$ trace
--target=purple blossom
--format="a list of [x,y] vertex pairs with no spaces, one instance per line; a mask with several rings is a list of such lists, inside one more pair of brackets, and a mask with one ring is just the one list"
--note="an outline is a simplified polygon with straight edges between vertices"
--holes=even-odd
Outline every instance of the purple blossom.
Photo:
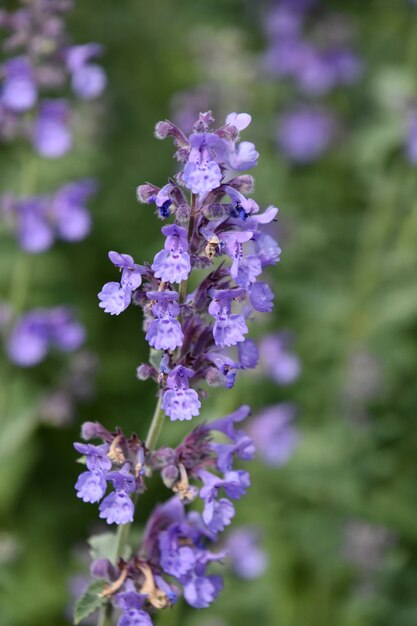
[[186,543],[182,545],[182,541],[189,539],[185,533],[186,529],[185,525],[173,524],[159,535],[160,562],[163,569],[166,573],[179,578],[187,574],[196,564],[196,550]]
[[45,198],[30,198],[23,200],[18,203],[18,236],[21,247],[27,252],[32,253],[37,253],[42,252],[50,248],[53,242],[54,237],[52,228],[47,219],[48,208],[48,204]]
[[0,100],[1,104],[11,111],[18,113],[22,113],[31,109],[35,104],[37,100],[37,87],[32,67],[29,61],[24,57],[16,57],[9,60],[3,65],[4,79],[0,96]]
[[257,282],[252,285],[250,292],[250,301],[253,307],[256,311],[263,312],[271,312],[273,308],[274,294],[270,287],[266,283],[262,282]]
[[89,471],[81,473],[75,485],[75,489],[77,490],[77,497],[88,503],[95,503],[101,500],[106,491],[107,485],[105,478],[101,473],[94,471]]
[[239,431],[236,436],[233,444],[223,443],[213,443],[212,448],[216,455],[217,459],[216,464],[218,469],[224,473],[230,472],[232,470],[234,458],[236,456],[242,460],[252,460],[255,455],[255,447],[251,438],[242,431]]
[[183,172],[183,179],[186,187],[196,194],[203,196],[220,185],[223,176],[220,168],[213,156],[213,149],[220,143],[220,139],[214,134],[203,134],[195,133],[190,136],[190,141],[191,149],[188,161]]
[[106,475],[106,479],[112,481],[115,491],[106,496],[99,506],[99,517],[106,520],[108,524],[116,523],[118,525],[122,525],[133,521],[134,507],[130,494],[134,491],[136,486],[134,476],[129,473],[127,467],[123,467],[119,472],[111,472]]
[[221,577],[217,575],[211,575],[207,576],[202,574],[195,573],[184,585],[184,597],[189,605],[195,608],[206,608],[214,601],[222,589],[223,587],[223,582]]
[[178,293],[173,291],[161,291],[159,292],[147,292],[148,299],[154,302],[152,307],[152,311],[156,318],[151,323],[146,335],[146,339],[152,347],[158,350],[173,350],[181,346],[184,338],[180,323],[176,319],[180,311],[178,303]]
[[185,229],[174,224],[175,225],[164,226],[161,230],[162,234],[166,236],[165,246],[163,250],[156,254],[152,266],[155,276],[165,282],[175,283],[179,283],[183,280],[186,280],[191,270],[190,257],[187,251],[188,249],[187,233]]
[[295,416],[295,411],[293,406],[289,404],[277,404],[266,409],[256,416],[249,425],[249,433],[255,444],[257,452],[263,461],[268,464],[274,466],[281,466],[288,462],[299,442],[299,434],[297,430],[291,423]]
[[275,265],[280,259],[281,250],[278,244],[272,236],[266,233],[261,232],[256,234],[255,240],[256,244],[255,247],[257,256],[261,264],[262,268],[271,265]]
[[232,264],[230,272],[236,283],[239,287],[246,288],[251,284],[255,282],[257,277],[262,271],[261,262],[257,255],[251,254],[245,256],[243,250],[243,244],[250,241],[253,236],[253,232],[249,231],[232,231],[223,234],[223,238],[226,243],[226,249],[228,254],[232,260]]
[[132,299],[132,292],[138,288],[141,284],[142,280],[141,272],[143,268],[135,263],[132,257],[127,254],[121,254],[111,250],[108,255],[111,262],[121,270],[121,278],[120,283],[114,282],[106,283],[98,295],[100,301],[99,307],[104,309],[104,312],[114,315],[118,315],[128,307]]
[[335,121],[331,114],[326,111],[304,106],[288,112],[280,117],[277,137],[279,146],[288,158],[297,163],[307,163],[313,161],[322,155],[330,144],[335,132]]
[[179,364],[168,376],[167,381],[167,389],[164,393],[163,398],[162,407],[166,414],[170,417],[171,421],[180,420],[190,420],[194,416],[198,415],[201,404],[198,398],[197,392],[189,387],[188,379],[194,375],[194,371]]
[[241,369],[251,369],[256,368],[259,360],[259,351],[254,341],[250,339],[246,339],[245,341],[238,344],[239,365]]
[[21,317],[15,323],[10,335],[7,346],[8,355],[13,362],[24,367],[29,367],[40,363],[46,356],[50,348],[54,347],[65,352],[77,350],[82,344],[85,338],[84,328],[76,321],[72,313],[64,307],[58,307],[54,309],[35,309]]
[[231,313],[231,304],[233,299],[240,297],[246,292],[242,289],[226,289],[222,290],[213,290],[212,295],[212,301],[209,306],[208,311],[215,319],[213,330],[213,335],[216,345],[222,347],[235,345],[240,342],[244,341],[244,336],[248,331],[247,325],[242,315]]
[[99,96],[104,90],[106,86],[107,80],[106,74],[102,68],[96,64],[91,62],[91,59],[101,54],[102,50],[102,46],[94,43],[89,44],[73,46],[67,51],[66,60],[67,66],[72,75],[71,84],[74,92],[81,98],[87,100],[92,100]]
[[291,337],[285,332],[271,334],[264,337],[261,341],[259,346],[261,362],[264,370],[274,381],[281,385],[291,384],[299,377],[301,370],[301,365],[299,357],[291,351]]
[[260,546],[260,542],[259,533],[253,528],[247,528],[243,527],[233,531],[228,537],[226,547],[233,571],[241,578],[250,580],[258,577],[263,574],[266,569],[268,561],[267,554]]
[[68,153],[72,146],[72,135],[69,126],[69,107],[67,101],[62,100],[44,100],[40,107],[38,116],[34,126],[33,137],[34,146],[38,153],[45,158],[53,159],[61,157]]
[[91,227],[91,217],[85,206],[91,195],[96,192],[97,186],[94,180],[89,179],[85,179],[65,185],[57,192],[53,199],[52,207],[57,235],[62,239],[68,241],[79,241],[85,238],[89,232]]

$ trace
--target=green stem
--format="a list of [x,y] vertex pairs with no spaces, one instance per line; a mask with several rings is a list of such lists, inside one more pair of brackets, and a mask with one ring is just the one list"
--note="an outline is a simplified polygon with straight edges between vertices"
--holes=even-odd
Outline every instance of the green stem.
[[[146,448],[151,449],[155,447],[159,438],[164,422],[164,414],[161,409],[163,395],[159,394],[151,422],[145,442]],[[114,551],[112,560],[115,565],[119,560],[123,556],[128,539],[130,530],[132,523],[128,523],[119,526],[116,534]],[[109,601],[101,609],[98,617],[97,626],[111,626],[112,606]],[[134,497],[133,501],[136,506],[136,500]]]

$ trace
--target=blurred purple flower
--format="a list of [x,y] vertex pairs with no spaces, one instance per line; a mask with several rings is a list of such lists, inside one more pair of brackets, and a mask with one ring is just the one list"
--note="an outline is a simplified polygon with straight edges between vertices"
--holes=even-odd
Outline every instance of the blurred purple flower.
[[52,347],[64,352],[70,352],[78,349],[85,340],[85,331],[83,327],[74,317],[71,311],[64,307],[58,307],[54,309],[35,309],[19,318],[14,325],[8,340],[7,349],[10,359],[19,366],[28,367],[38,364],[44,359]]
[[260,547],[260,535],[258,530],[252,527],[240,527],[230,533],[226,542],[226,551],[230,560],[232,569],[238,577],[249,580],[261,576],[267,568],[268,560],[267,553]]
[[33,144],[38,153],[45,158],[52,159],[59,158],[68,153],[72,146],[72,134],[69,127],[69,119],[70,111],[68,103],[61,98],[60,100],[45,100],[41,103],[38,116],[34,126],[33,135]]
[[259,348],[261,365],[267,375],[271,377],[274,381],[281,385],[291,384],[299,377],[301,370],[301,365],[299,357],[291,351],[292,339],[290,335],[284,331],[278,333],[267,335],[260,341]]
[[332,113],[321,108],[302,106],[283,114],[278,120],[277,136],[278,146],[289,159],[297,163],[308,163],[317,159],[326,151],[335,135],[336,127],[336,121]]
[[288,462],[299,442],[299,432],[291,423],[295,416],[295,409],[293,405],[286,403],[281,403],[267,408],[253,418],[249,424],[248,433],[255,443],[256,451],[259,457],[266,463],[273,466],[281,466]]

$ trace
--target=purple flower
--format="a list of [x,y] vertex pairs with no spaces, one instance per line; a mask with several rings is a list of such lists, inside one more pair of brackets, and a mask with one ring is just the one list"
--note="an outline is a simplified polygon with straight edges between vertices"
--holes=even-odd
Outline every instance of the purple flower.
[[219,490],[223,489],[228,497],[234,499],[239,499],[245,494],[247,489],[250,485],[249,473],[243,470],[231,471],[226,472],[223,479],[205,470],[200,470],[199,476],[203,483],[203,486],[200,490],[200,496],[205,502],[205,513],[203,513],[203,518],[207,522],[205,518],[210,517],[212,510],[212,505],[214,500],[217,496]]
[[89,233],[91,226],[91,217],[85,206],[90,196],[95,192],[97,187],[95,182],[91,179],[87,179],[64,185],[56,194],[53,199],[52,209],[55,219],[57,234],[61,239],[69,241],[80,241]]
[[327,149],[334,135],[335,129],[335,123],[334,119],[329,112],[309,107],[302,107],[282,115],[279,121],[278,134],[278,144],[287,157],[297,163],[307,163],[316,159]]
[[274,294],[270,287],[266,283],[262,282],[256,282],[251,286],[250,293],[250,301],[253,307],[256,311],[263,312],[271,312],[273,308]]
[[21,247],[27,252],[32,253],[37,253],[42,252],[51,247],[54,239],[53,230],[50,223],[48,223],[47,218],[48,204],[46,198],[37,197],[23,200],[17,203],[18,217],[18,236]]
[[265,551],[260,547],[259,534],[255,529],[242,527],[231,532],[227,540],[226,548],[231,561],[232,568],[239,577],[248,580],[259,577],[266,569],[268,560]]
[[189,388],[189,384],[188,379],[194,375],[193,370],[179,365],[172,370],[167,379],[168,390],[164,391],[162,407],[166,414],[170,417],[171,421],[180,420],[190,420],[194,416],[198,415],[201,404],[195,390]]
[[279,384],[284,385],[290,384],[296,380],[299,376],[301,371],[301,365],[298,356],[290,350],[291,344],[291,338],[284,332],[265,336],[260,343],[260,352],[261,362],[266,373],[275,381]]
[[107,484],[103,474],[95,471],[87,471],[85,472],[81,473],[75,485],[75,489],[77,490],[77,497],[83,500],[84,502],[93,503],[99,502],[106,492]]
[[127,254],[121,254],[111,250],[108,255],[111,262],[122,271],[120,283],[112,282],[106,283],[98,295],[100,301],[99,307],[104,309],[104,312],[114,315],[118,315],[126,309],[131,302],[132,296],[132,292],[140,286],[142,281],[141,273],[142,269],[139,265],[135,264],[133,258]]
[[0,96],[0,102],[8,109],[17,113],[22,113],[29,110],[35,105],[37,98],[37,87],[32,67],[29,62],[25,57],[17,57],[7,61],[3,66],[4,80]]
[[162,234],[166,236],[165,246],[163,250],[156,254],[152,266],[155,276],[165,282],[175,283],[179,283],[183,280],[186,280],[191,270],[190,257],[187,251],[188,247],[187,233],[185,229],[174,224],[175,225],[164,226],[161,230]]
[[107,78],[103,69],[95,63],[90,63],[91,59],[101,54],[103,48],[99,44],[89,43],[89,44],[73,46],[67,51],[66,61],[68,69],[72,74],[71,84],[74,92],[81,98],[87,100],[91,100],[97,97],[104,91],[107,82]]
[[236,456],[242,460],[252,460],[255,455],[255,447],[251,438],[242,431],[239,431],[234,440],[233,444],[223,443],[213,443],[212,448],[217,457],[216,464],[218,469],[224,473],[230,472],[232,470],[234,458]]
[[245,293],[244,289],[225,289],[221,290],[213,290],[212,295],[212,301],[209,306],[208,311],[215,319],[213,330],[213,334],[216,345],[222,347],[235,345],[240,342],[244,341],[244,336],[248,331],[247,325],[242,315],[231,313],[231,304],[233,299],[240,297]]
[[252,283],[256,281],[257,276],[262,272],[262,268],[260,259],[252,253],[244,257],[243,248],[243,244],[250,241],[253,236],[253,232],[249,231],[232,231],[223,234],[223,238],[226,243],[226,249],[228,254],[232,260],[232,265],[230,269],[230,273],[238,286],[246,288]]
[[255,239],[256,244],[255,246],[256,250],[256,254],[261,264],[262,268],[271,265],[275,265],[280,259],[281,250],[278,244],[272,236],[266,233],[261,232],[256,234]]
[[[186,544],[191,542],[185,533],[184,535],[185,525],[173,524],[166,530],[160,533],[159,538],[160,560],[161,565],[164,571],[169,574],[178,578],[183,576],[189,572],[195,565],[196,561],[196,556],[195,549]],[[183,546],[181,542],[185,542]]]
[[223,582],[221,577],[217,575],[210,575],[208,576],[195,573],[184,585],[184,598],[188,604],[195,608],[206,608],[214,601],[222,589],[223,587]]
[[243,405],[234,412],[222,418],[220,418],[210,423],[207,427],[211,430],[221,432],[227,436],[231,440],[235,442],[238,436],[238,432],[235,429],[234,424],[239,423],[248,417],[250,413],[250,407],[247,405]]
[[146,335],[146,339],[152,347],[158,350],[174,350],[182,345],[183,337],[181,326],[177,319],[180,310],[177,301],[179,296],[177,292],[171,291],[161,291],[159,292],[147,292],[147,296],[149,300],[154,301],[152,308],[152,312],[157,317],[151,323]]
[[250,425],[249,433],[255,443],[256,449],[263,461],[268,464],[274,466],[281,466],[288,462],[299,442],[299,432],[293,427],[291,423],[295,415],[295,411],[293,406],[289,404],[277,404],[266,409],[253,419]]
[[111,524],[122,525],[133,522],[134,516],[134,506],[130,497],[124,491],[117,491],[111,493],[103,499],[99,507],[99,517],[106,520],[109,525]]
[[137,593],[131,584],[132,589],[126,585],[128,590],[117,594],[115,599],[118,607],[122,610],[122,614],[117,622],[117,626],[152,626],[152,621],[149,615],[146,611],[142,610],[146,600],[146,595]]
[[220,144],[220,139],[212,133],[205,134],[195,133],[190,136],[190,141],[191,149],[188,160],[183,172],[183,180],[187,188],[197,195],[204,196],[213,189],[219,187],[223,176],[220,167],[214,158],[213,149]]
[[7,347],[8,354],[11,360],[18,365],[25,367],[36,365],[45,358],[49,349],[55,347],[64,352],[77,350],[82,344],[85,338],[84,328],[75,320],[71,312],[63,307],[58,307],[50,310],[44,309],[36,309],[22,316],[15,324],[10,335]]
[[251,369],[256,368],[259,360],[259,351],[254,341],[250,339],[246,339],[245,341],[238,344],[239,363],[240,369]]
[[65,100],[46,100],[41,103],[38,117],[35,123],[33,139],[34,146],[38,153],[43,157],[53,159],[61,157],[68,153],[72,146],[72,136],[68,125],[69,117],[69,106]]
[[208,504],[206,504],[203,514],[203,519],[207,526],[210,532],[216,535],[224,530],[226,526],[230,525],[231,521],[235,514],[235,510],[231,502],[225,498],[221,498],[218,500],[213,500]]
[[109,282],[104,285],[98,296],[100,300],[99,307],[103,308],[105,313],[109,313],[112,315],[118,315],[128,307],[131,301],[131,293],[125,290],[116,282]]

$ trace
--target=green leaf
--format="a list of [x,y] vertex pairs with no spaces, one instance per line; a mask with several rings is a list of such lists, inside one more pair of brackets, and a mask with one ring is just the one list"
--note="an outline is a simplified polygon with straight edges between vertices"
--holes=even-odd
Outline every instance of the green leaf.
[[78,600],[75,606],[74,613],[74,624],[77,625],[82,620],[104,605],[107,600],[99,596],[99,595],[108,583],[109,582],[103,579],[99,579],[93,581]]
[[88,541],[90,548],[90,555],[93,560],[98,559],[105,558],[113,561],[116,538],[115,533],[111,532],[107,532],[98,535],[94,535],[89,538]]
[[151,348],[150,351],[149,360],[150,364],[154,367],[159,371],[161,358],[162,356],[161,351]]

